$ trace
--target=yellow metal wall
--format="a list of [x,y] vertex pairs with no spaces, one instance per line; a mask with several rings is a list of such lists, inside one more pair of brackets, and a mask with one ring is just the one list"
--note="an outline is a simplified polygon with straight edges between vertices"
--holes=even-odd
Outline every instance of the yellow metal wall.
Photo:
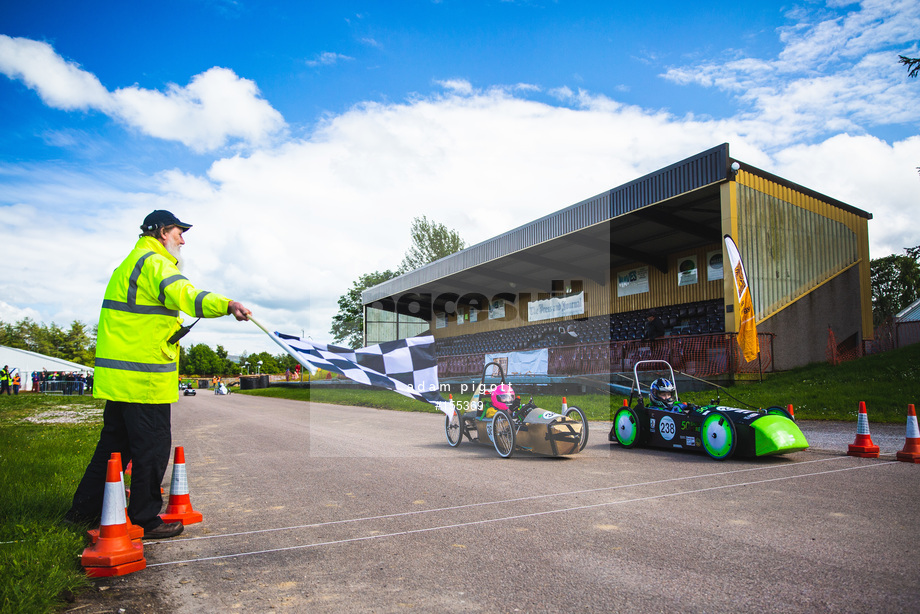
[[[867,338],[872,335],[867,219],[809,195],[741,170],[723,193],[723,226],[735,239],[741,252],[751,287],[758,322],[767,319],[808,293],[853,266],[860,267],[863,336]],[[726,292],[733,288],[726,283]]]

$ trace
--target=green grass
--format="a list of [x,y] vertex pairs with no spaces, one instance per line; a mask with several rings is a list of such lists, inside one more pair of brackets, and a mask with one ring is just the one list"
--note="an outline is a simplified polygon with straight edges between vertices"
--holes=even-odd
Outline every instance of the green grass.
[[[54,612],[64,605],[66,597],[91,585],[77,560],[84,546],[83,532],[60,523],[94,448],[98,435],[100,402],[87,397],[68,397],[22,394],[0,399],[0,543],[0,611],[7,613]],[[72,412],[71,417],[83,415],[88,421],[74,424],[32,424],[24,421],[25,417],[47,412],[60,416],[65,412]]]
[[[764,381],[743,382],[722,390],[714,388],[699,392],[680,393],[681,400],[704,405],[718,396],[722,405],[759,408],[793,405],[796,417],[800,419],[855,421],[860,401],[866,402],[870,422],[905,422],[908,404],[920,405],[920,343],[915,345],[834,366],[818,363],[786,372],[767,375]],[[243,391],[248,394],[333,404],[371,407],[404,411],[438,411],[432,407],[389,391],[362,389],[318,389],[271,388]],[[611,409],[622,405],[622,395],[568,395],[568,405],[578,405],[591,420],[609,420]],[[561,406],[561,395],[535,395],[534,401],[541,407],[557,411]]]

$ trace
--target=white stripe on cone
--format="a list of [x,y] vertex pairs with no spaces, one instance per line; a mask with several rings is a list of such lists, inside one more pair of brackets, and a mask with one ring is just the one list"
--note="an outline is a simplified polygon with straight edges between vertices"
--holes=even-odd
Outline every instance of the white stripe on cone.
[[868,421],[867,414],[863,412],[858,413],[857,435],[870,435],[869,425]]
[[174,465],[173,479],[170,485],[170,495],[185,495],[189,494],[189,490],[185,465],[185,463]]
[[126,523],[126,520],[123,488],[120,482],[110,482],[106,481],[104,495],[104,505],[100,525],[105,526],[121,525]]
[[907,433],[906,437],[909,439],[920,439],[920,428],[918,428],[918,421],[916,416],[908,416],[907,429]]

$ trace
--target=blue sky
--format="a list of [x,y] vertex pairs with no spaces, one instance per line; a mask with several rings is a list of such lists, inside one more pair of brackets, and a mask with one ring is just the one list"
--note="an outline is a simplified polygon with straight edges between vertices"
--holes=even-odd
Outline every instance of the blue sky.
[[[275,2],[188,0],[145,5],[128,2],[2,3],[0,19],[0,253],[11,271],[0,283],[0,321],[95,322],[107,275],[133,244],[141,218],[153,208],[167,208],[196,226],[186,237],[187,274],[196,284],[248,303],[268,326],[326,341],[337,299],[360,274],[397,266],[409,244],[408,224],[420,214],[447,224],[475,243],[722,142],[730,142],[733,156],[871,212],[870,245],[873,258],[920,244],[917,223],[920,153],[919,79],[908,79],[897,55],[919,55],[920,5],[909,1],[819,2],[659,2],[654,4],[546,1]],[[197,326],[190,342],[221,343],[232,353],[278,349],[253,326],[220,320]]]

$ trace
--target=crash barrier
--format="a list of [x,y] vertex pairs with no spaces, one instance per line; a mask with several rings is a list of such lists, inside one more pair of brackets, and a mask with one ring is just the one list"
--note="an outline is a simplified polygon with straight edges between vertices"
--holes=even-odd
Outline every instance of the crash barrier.
[[89,394],[88,387],[86,381],[47,380],[39,383],[39,389],[42,394],[51,394],[78,395]]
[[246,390],[266,388],[269,388],[270,376],[267,374],[261,374],[257,375],[244,375],[240,376],[239,384],[241,390]]
[[[548,348],[548,376],[564,376],[598,374],[631,371],[635,363],[642,360],[668,360],[676,370],[700,377],[727,374],[773,372],[773,333],[758,333],[760,352],[759,359],[749,363],[744,360],[737,342],[737,333],[720,333],[718,334],[664,337],[654,341],[640,340],[619,341]],[[443,356],[438,359],[439,377],[475,375],[481,372],[486,352],[456,356]]]

